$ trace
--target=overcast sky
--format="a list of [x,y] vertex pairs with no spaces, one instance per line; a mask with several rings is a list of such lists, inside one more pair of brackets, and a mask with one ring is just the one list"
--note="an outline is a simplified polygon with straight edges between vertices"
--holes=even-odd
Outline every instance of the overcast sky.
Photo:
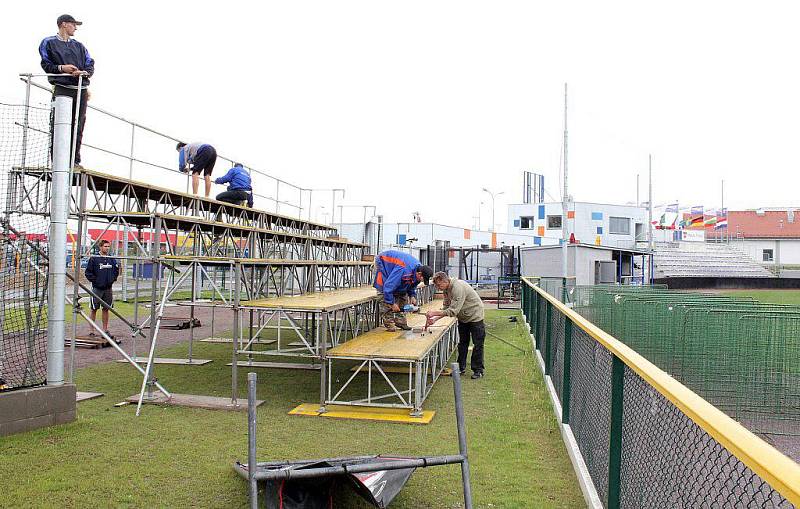
[[[481,187],[506,193],[496,200],[498,230],[505,231],[506,203],[521,203],[523,169],[544,173],[549,194],[560,200],[558,180],[563,126],[563,86],[569,82],[569,186],[575,200],[620,203],[636,200],[636,174],[640,172],[642,200],[646,199],[647,155],[653,153],[654,202],[719,207],[721,179],[725,178],[725,205],[731,208],[798,205],[798,140],[800,133],[800,78],[796,56],[800,46],[797,2],[633,2],[307,1],[246,3],[230,2],[81,2],[73,4],[43,0],[6,4],[2,34],[4,72],[0,74],[0,100],[20,102],[25,94],[15,74],[40,70],[37,49],[41,39],[56,32],[55,19],[65,11],[85,22],[76,35],[96,59],[92,103],[182,139],[211,142],[222,153],[307,188],[345,187],[347,204],[375,204],[388,220],[410,221],[415,210],[423,220],[472,227],[482,200],[482,227],[488,228],[491,200]],[[90,116],[85,141],[112,143],[108,137],[126,138]],[[176,153],[168,147],[151,158],[172,162]],[[83,165],[100,171],[92,156],[87,149]],[[127,173],[127,165],[119,161],[115,172]]]

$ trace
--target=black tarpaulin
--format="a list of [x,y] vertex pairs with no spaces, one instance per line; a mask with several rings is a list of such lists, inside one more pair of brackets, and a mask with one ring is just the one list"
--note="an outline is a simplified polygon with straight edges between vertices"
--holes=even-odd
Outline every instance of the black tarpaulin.
[[[400,491],[416,468],[394,469],[343,475],[329,475],[305,479],[266,481],[260,483],[264,490],[264,507],[271,509],[333,509],[334,493],[338,483],[348,484],[358,494],[377,508],[386,508]],[[311,469],[373,463],[409,459],[397,457],[374,456],[369,457],[317,460],[277,464],[259,465],[258,470],[263,471]]]

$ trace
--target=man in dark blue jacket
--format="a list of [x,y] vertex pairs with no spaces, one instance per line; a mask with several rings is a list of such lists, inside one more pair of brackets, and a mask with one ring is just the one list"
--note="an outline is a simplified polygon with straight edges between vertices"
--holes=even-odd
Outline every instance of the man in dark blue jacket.
[[246,200],[248,207],[253,207],[253,200],[251,178],[249,172],[245,169],[241,163],[234,163],[234,166],[223,176],[214,180],[215,184],[223,184],[228,183],[228,190],[216,195],[216,200],[229,203],[238,204]]
[[[66,14],[57,18],[58,34],[43,39],[39,47],[41,66],[45,73],[52,74],[65,74],[65,76],[54,76],[48,77],[48,81],[53,85],[53,100],[57,96],[67,96],[73,99],[72,122],[73,130],[75,123],[75,104],[78,94],[78,76],[82,75],[79,113],[78,118],[77,139],[73,141],[75,145],[75,165],[80,167],[81,157],[80,152],[89,95],[89,78],[93,75],[95,63],[85,46],[72,38],[77,28],[82,23],[70,15]],[[53,121],[51,116],[51,126]]]
[[92,321],[96,321],[96,311],[102,307],[102,320],[104,329],[108,334],[109,320],[109,310],[113,305],[113,297],[112,286],[117,279],[119,274],[119,266],[117,260],[108,256],[110,246],[110,242],[106,240],[100,240],[99,243],[100,256],[92,256],[89,260],[85,272],[85,276],[92,284],[92,292],[100,298],[91,296],[91,310],[90,317]]
[[416,294],[416,288],[422,280],[427,286],[430,278],[433,274],[433,270],[429,267],[421,264],[418,260],[409,254],[394,250],[387,250],[378,254],[375,261],[376,273],[374,287],[379,291],[379,303],[383,309],[382,318],[384,326],[390,331],[396,331],[398,327],[404,330],[409,330],[402,308],[409,302],[413,305],[417,305]]

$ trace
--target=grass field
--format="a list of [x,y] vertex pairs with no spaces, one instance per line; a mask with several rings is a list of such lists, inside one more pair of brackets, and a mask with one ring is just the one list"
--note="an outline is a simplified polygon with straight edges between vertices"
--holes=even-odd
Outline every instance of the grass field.
[[732,290],[719,293],[733,297],[744,297],[749,296],[764,303],[781,304],[800,305],[800,290],[770,290],[749,289],[745,290]]
[[[112,405],[137,391],[141,380],[131,367],[112,362],[78,370],[77,381],[79,390],[105,392],[104,398],[80,403],[77,422],[0,439],[0,470],[3,474],[0,507],[110,507],[125,506],[188,507],[244,507],[247,502],[247,485],[230,468],[235,459],[246,461],[246,413],[146,406],[138,419],[133,405],[117,408]],[[584,502],[561,438],[541,376],[531,357],[487,336],[486,350],[487,376],[481,380],[464,379],[465,408],[475,507],[584,507]],[[375,453],[407,455],[449,454],[457,452],[451,380],[445,376],[437,383],[424,408],[438,411],[431,425],[419,426],[287,416],[287,411],[299,403],[317,400],[319,382],[318,373],[259,369],[258,397],[267,401],[259,409],[259,460],[312,458]],[[215,360],[205,367],[157,366],[158,379],[173,392],[230,396],[229,346],[199,343],[194,346],[196,355]],[[393,504],[392,508],[459,507],[462,503],[459,466],[419,469]],[[531,344],[522,324],[507,322],[507,317],[518,312],[488,311],[487,329],[528,350]],[[185,344],[158,352],[162,357],[186,356]],[[347,498],[341,507],[368,507],[358,498]],[[246,369],[239,369],[240,394],[245,395]]]

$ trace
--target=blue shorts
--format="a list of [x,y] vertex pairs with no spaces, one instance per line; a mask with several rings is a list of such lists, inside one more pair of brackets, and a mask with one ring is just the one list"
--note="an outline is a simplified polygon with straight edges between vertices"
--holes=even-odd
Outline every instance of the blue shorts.
[[217,155],[215,148],[210,145],[202,145],[195,156],[192,168],[192,174],[199,174],[201,173],[206,176],[210,176],[216,163]]

